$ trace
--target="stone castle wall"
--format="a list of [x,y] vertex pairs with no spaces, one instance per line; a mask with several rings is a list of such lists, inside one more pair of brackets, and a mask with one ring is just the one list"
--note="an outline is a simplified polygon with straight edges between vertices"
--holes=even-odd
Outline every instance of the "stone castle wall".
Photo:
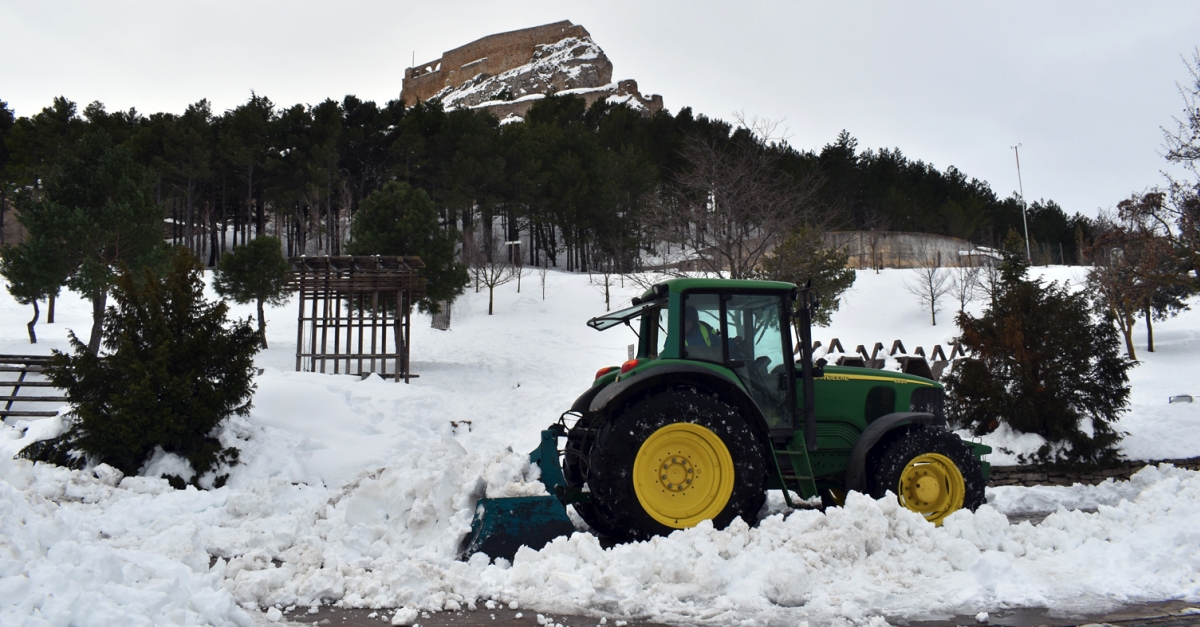
[[457,87],[480,73],[495,75],[522,65],[530,60],[537,45],[554,43],[569,37],[591,37],[583,26],[564,21],[487,36],[445,52],[440,59],[406,68],[401,95],[402,99],[410,105],[427,100],[447,87]]

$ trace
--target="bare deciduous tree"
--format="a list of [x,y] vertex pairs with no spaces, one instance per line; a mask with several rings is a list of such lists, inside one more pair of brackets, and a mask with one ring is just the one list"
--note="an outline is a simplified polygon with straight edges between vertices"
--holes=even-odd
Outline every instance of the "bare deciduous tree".
[[945,269],[940,267],[937,256],[931,253],[926,249],[921,249],[915,252],[919,266],[913,270],[914,276],[905,281],[906,290],[918,298],[923,308],[931,313],[931,325],[936,327],[936,314],[941,310],[939,301],[952,291],[952,279],[950,273]]
[[691,137],[684,141],[681,151],[686,167],[676,174],[666,193],[652,210],[651,221],[660,238],[689,251],[696,269],[715,276],[738,279],[751,277],[762,257],[798,226],[815,223],[816,217],[809,204],[820,182],[818,174],[810,174],[798,179],[789,176],[777,167],[780,155],[787,146],[767,139],[776,129],[773,123],[752,119],[757,128],[741,129],[728,138]]
[[983,288],[983,270],[980,266],[972,265],[971,260],[960,257],[959,266],[951,270],[951,294],[959,303],[958,311],[963,314],[967,306],[978,298]]
[[494,309],[494,291],[496,287],[510,282],[518,278],[520,270],[516,265],[509,263],[503,238],[494,236],[490,239],[479,238],[479,244],[471,256],[471,266],[470,271],[476,282],[477,287],[482,286],[487,288],[489,293],[489,302],[488,315],[493,315]]

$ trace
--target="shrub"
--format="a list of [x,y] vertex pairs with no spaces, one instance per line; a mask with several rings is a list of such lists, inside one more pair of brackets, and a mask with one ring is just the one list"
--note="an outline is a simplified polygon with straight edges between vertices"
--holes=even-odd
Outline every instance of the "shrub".
[[1112,463],[1121,457],[1116,448],[1122,436],[1111,426],[1127,408],[1129,393],[1127,370],[1134,363],[1119,354],[1119,339],[1112,323],[1096,312],[1086,292],[1075,292],[1055,282],[1046,285],[1025,279],[1027,267],[1023,255],[1010,249],[1002,265],[999,289],[990,306],[979,319],[961,312],[958,317],[963,346],[970,350],[973,357],[958,364],[947,378],[948,418],[980,435],[992,431],[1003,421],[1019,432],[1039,434],[1048,441],[1030,462]]
[[[205,302],[200,264],[185,249],[176,249],[171,260],[171,271],[159,280],[146,268],[138,281],[130,270],[124,268],[115,282],[113,297],[116,304],[104,313],[104,352],[95,355],[72,333],[70,337],[73,355],[56,352],[47,373],[56,386],[65,389],[72,406],[64,435],[29,446],[20,453],[22,457],[79,468],[87,461],[107,463],[127,474],[136,474],[158,447],[187,459],[195,472],[194,485],[202,475],[236,463],[238,450],[221,446],[215,431],[228,416],[248,414],[253,389],[253,359],[260,341],[249,320],[227,321],[227,304]],[[225,476],[216,478],[216,485],[223,484]]]

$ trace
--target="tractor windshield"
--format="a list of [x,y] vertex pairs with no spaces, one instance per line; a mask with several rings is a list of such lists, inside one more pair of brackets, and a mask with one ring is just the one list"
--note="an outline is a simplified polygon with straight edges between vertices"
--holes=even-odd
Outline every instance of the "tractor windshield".
[[603,331],[622,323],[626,323],[639,316],[648,309],[662,305],[666,299],[660,299],[640,303],[631,307],[608,313],[593,318],[588,321],[587,325],[599,331]]

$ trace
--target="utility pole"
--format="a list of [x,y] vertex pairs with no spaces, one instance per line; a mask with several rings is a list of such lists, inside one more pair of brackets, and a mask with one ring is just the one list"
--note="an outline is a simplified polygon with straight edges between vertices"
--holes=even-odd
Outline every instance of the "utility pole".
[[1023,185],[1021,179],[1019,160],[1019,148],[1023,145],[1019,143],[1015,146],[1012,146],[1016,157],[1016,161],[1021,202],[1022,206],[1023,221],[1025,236],[1025,240],[1027,252],[1027,261],[1032,262],[1028,229],[1027,214],[1027,205],[1023,193]]

